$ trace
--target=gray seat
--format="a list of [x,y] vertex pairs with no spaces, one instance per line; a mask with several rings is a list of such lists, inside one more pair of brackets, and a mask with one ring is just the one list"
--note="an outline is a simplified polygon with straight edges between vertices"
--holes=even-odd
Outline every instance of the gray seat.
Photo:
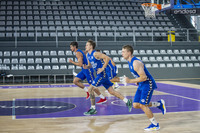
[[34,52],[32,51],[27,51],[27,56],[34,56]]
[[64,58],[59,58],[59,63],[66,63],[66,59]]
[[111,50],[110,54],[113,55],[117,55],[117,51],[115,50]]
[[149,61],[148,57],[144,56],[143,58],[142,56],[142,61],[145,62],[149,62]]
[[50,55],[53,56],[57,56],[57,52],[55,51],[50,51]]
[[113,61],[116,62],[120,62],[119,57],[113,57]]
[[40,58],[36,58],[35,61],[35,63],[42,63],[42,59]]
[[26,70],[26,66],[22,65],[19,65],[19,70]]
[[4,56],[10,56],[10,51],[4,51]]
[[49,56],[49,51],[44,51],[42,52],[43,56]]
[[11,68],[11,70],[18,70],[18,65],[12,65]]
[[73,65],[68,65],[68,69],[75,69],[75,66]]
[[35,51],[35,56],[41,56],[41,51]]
[[28,70],[35,70],[35,67],[31,65],[29,65],[28,68]]
[[165,68],[166,67],[165,63],[161,63],[160,66],[160,68]]
[[10,64],[10,59],[8,58],[4,58],[3,63],[6,64]]
[[44,70],[50,70],[51,68],[51,66],[49,65],[45,65],[44,68]]
[[14,56],[18,56],[18,51],[12,51],[12,54],[10,55]]
[[30,63],[34,63],[34,58],[28,58],[27,61],[27,63],[32,64]]
[[18,64],[18,59],[17,58],[13,58],[11,61],[12,64]]
[[58,63],[58,58],[52,58],[51,61],[51,63]]
[[60,69],[67,69],[67,66],[66,65],[62,65],[61,64]]
[[58,55],[60,56],[64,56],[65,55],[64,51],[58,51]]
[[50,63],[50,59],[48,58],[44,58],[43,61],[43,63]]
[[26,64],[26,59],[24,58],[20,58],[19,61],[20,64]]
[[72,51],[66,51],[66,55],[72,55]]
[[43,70],[43,66],[38,64],[36,66],[36,70]]

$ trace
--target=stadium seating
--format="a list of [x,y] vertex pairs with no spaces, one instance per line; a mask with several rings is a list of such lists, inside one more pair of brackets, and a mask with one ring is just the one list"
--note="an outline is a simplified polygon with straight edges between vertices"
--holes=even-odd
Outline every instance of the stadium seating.
[[[59,41],[67,40],[71,41],[75,38],[78,40],[84,40],[84,37],[96,37],[93,33],[98,32],[100,33],[98,37],[100,41],[101,40],[106,39],[114,41],[115,40],[123,40],[125,39],[121,37],[126,37],[125,40],[129,40],[133,40],[133,36],[135,36],[136,41],[150,40],[152,39],[152,35],[158,38],[163,38],[159,40],[167,40],[167,32],[171,29],[165,27],[172,27],[174,26],[166,15],[162,13],[158,14],[156,18],[152,19],[145,18],[143,9],[141,8],[141,4],[145,1],[129,1],[131,0],[117,1],[113,0],[107,1],[101,1],[97,0],[91,1],[87,0],[83,1],[63,1],[65,0],[57,1],[40,1],[22,0],[18,1],[6,0],[1,0],[0,3],[1,14],[0,19],[1,20],[0,27],[0,39],[5,41],[9,41],[11,39],[15,40],[17,36],[19,42],[20,41],[34,40],[41,41],[56,41],[56,39]],[[153,29],[154,33],[151,35]]]

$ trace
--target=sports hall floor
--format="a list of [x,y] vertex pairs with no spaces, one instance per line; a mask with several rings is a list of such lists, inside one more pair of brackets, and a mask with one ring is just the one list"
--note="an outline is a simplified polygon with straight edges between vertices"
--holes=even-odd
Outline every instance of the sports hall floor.
[[[104,88],[100,86],[100,91],[107,97],[108,101],[107,103],[100,105],[96,105],[97,111],[98,111],[97,115],[91,116],[84,116],[83,112],[87,111],[90,107],[90,101],[85,99],[86,94],[84,91],[72,84],[42,84],[38,85],[34,84],[22,85],[0,85],[0,133],[75,133],[142,133],[144,132],[143,128],[147,127],[150,123],[142,111],[134,108],[129,114],[128,109],[122,101],[106,93]],[[154,133],[199,133],[200,129],[200,79],[178,79],[180,80],[158,81],[158,88],[153,94],[152,101],[160,100],[161,98],[165,100],[167,109],[167,114],[163,115],[161,113],[157,108],[151,108],[157,120],[160,124],[161,129],[158,131],[151,131]],[[136,90],[136,86],[132,85],[124,86],[120,83],[121,87],[116,90],[120,92],[125,96],[132,99]],[[95,100],[99,100],[98,96]]]

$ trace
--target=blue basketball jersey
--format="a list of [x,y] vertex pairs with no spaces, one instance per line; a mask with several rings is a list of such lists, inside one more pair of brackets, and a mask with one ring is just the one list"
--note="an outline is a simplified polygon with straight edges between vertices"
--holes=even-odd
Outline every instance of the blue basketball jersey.
[[[139,83],[139,88],[141,85],[141,87],[145,85],[143,84],[148,84],[149,82],[150,80],[152,85],[152,87],[151,85],[152,89],[156,89],[157,87],[157,86],[154,79],[151,75],[147,69],[145,65],[144,66],[144,71],[147,77],[147,80]],[[143,64],[143,62],[134,56],[131,61],[132,62],[128,62],[130,71],[131,71],[132,75],[136,78],[140,77],[139,76],[138,73],[134,70],[133,63],[135,60],[138,60],[142,62]]]
[[[83,57],[83,64],[88,65],[88,62],[86,56],[82,50],[79,49],[75,52],[79,52],[82,53]],[[83,67],[82,68],[83,70]]]
[[102,60],[99,60],[94,57],[94,52],[97,52],[94,50],[90,53],[92,54],[87,53],[87,57],[91,64],[94,70],[96,71],[99,69],[97,68],[102,68],[103,65]]
[[112,63],[111,61],[112,60],[110,60],[106,68],[106,71],[111,71],[115,69],[115,65],[114,67]]
[[[105,70],[103,71],[99,74],[97,74],[97,76],[93,82],[92,85],[95,87],[97,87],[101,85],[101,84],[107,89],[113,85],[113,83],[111,83],[107,75]],[[103,60],[99,59],[99,60],[94,57],[94,53],[97,51],[94,50],[90,53],[92,54],[87,53],[87,57],[91,64],[93,68],[93,70],[94,68],[97,73],[98,69],[103,67],[103,62],[104,64]]]

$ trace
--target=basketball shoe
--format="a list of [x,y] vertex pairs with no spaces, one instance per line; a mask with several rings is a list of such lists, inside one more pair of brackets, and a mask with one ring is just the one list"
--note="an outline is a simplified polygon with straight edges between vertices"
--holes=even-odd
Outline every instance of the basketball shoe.
[[102,104],[107,102],[106,96],[105,99],[100,98],[100,100],[95,104]]
[[115,86],[112,88],[116,89],[120,88],[119,84],[116,82],[115,83],[113,86]]
[[96,109],[92,109],[92,108],[87,111],[89,112],[84,112],[84,115],[93,115],[97,113]]
[[86,100],[88,100],[90,97],[89,92],[86,92],[87,94]]
[[158,101],[160,104],[161,105],[156,107],[161,110],[163,115],[166,113],[165,101],[162,99],[159,101]]
[[156,124],[158,125],[154,125],[152,122],[149,126],[150,127],[148,127],[143,130],[148,131],[153,131],[161,129],[160,128],[159,123]]
[[132,99],[129,99],[127,103],[126,102],[126,107],[127,105],[130,113],[132,109]]

